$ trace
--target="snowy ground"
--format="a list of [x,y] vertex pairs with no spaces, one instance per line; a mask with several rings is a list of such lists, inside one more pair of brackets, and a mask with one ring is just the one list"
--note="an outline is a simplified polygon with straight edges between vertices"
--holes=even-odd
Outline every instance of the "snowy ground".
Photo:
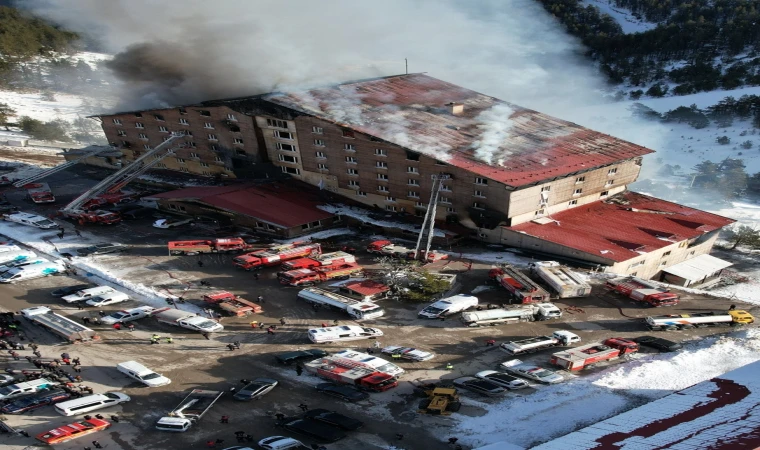
[[621,26],[624,33],[629,34],[640,32],[644,32],[655,28],[657,24],[638,19],[625,9],[615,6],[613,0],[582,0],[583,5],[591,5],[597,7],[601,12],[609,15]]
[[728,336],[707,338],[687,344],[681,353],[640,356],[635,360],[603,372],[571,380],[557,385],[545,386],[532,395],[508,400],[498,405],[490,405],[486,414],[479,417],[457,417],[456,434],[462,442],[475,447],[501,441],[519,445],[526,448],[565,434],[581,427],[604,419],[652,400],[656,399],[750,363],[760,360],[760,330],[753,329],[734,333]]

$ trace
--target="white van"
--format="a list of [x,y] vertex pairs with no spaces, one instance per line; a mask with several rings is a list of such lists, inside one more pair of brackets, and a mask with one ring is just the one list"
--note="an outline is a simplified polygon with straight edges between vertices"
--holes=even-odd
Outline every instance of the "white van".
[[116,290],[109,286],[98,286],[89,288],[78,291],[73,294],[62,297],[63,300],[68,303],[72,303],[89,299],[98,296],[109,293],[116,292]]
[[16,250],[0,253],[0,264],[5,264],[19,262],[34,258],[38,255],[33,252],[29,250],[21,249],[20,250]]
[[99,295],[88,300],[86,302],[87,305],[92,306],[99,307],[122,302],[127,301],[131,298],[128,295],[122,292],[116,291]]
[[54,405],[55,411],[64,416],[70,416],[87,413],[93,411],[111,406],[113,406],[132,400],[128,395],[118,392],[109,392],[102,394],[96,394],[62,402]]
[[157,387],[170,384],[172,380],[152,371],[136,361],[129,361],[127,362],[120,363],[116,366],[118,370],[129,377],[134,379],[150,387]]
[[35,227],[37,228],[46,229],[58,228],[59,226],[57,223],[45,217],[33,214],[21,212],[17,212],[17,213],[6,215],[5,220]]
[[0,388],[0,401],[34,393],[60,384],[43,378],[29,381],[11,385]]
[[477,307],[478,303],[478,298],[470,295],[461,294],[442,299],[426,307],[418,313],[418,318],[440,318],[464,311],[470,308]]
[[20,267],[29,265],[50,262],[46,259],[37,257],[38,258],[30,258],[23,260],[18,261],[14,261],[1,265],[0,266],[0,273],[5,272],[15,267]]
[[59,261],[48,262],[13,268],[0,275],[0,283],[11,283],[55,275],[63,273],[67,270],[63,262]]
[[308,336],[311,341],[315,343],[328,343],[336,341],[346,341],[366,339],[374,339],[383,335],[382,331],[376,328],[370,328],[358,326],[339,326],[313,329],[308,330]]

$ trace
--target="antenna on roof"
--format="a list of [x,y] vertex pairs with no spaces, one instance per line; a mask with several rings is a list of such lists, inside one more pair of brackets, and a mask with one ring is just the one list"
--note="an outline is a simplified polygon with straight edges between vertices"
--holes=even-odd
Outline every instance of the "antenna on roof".
[[408,74],[408,58],[405,58],[405,74],[409,75]]

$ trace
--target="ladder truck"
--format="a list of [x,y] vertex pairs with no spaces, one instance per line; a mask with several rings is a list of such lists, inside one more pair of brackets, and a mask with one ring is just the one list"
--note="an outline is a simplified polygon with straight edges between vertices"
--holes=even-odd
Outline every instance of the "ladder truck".
[[113,224],[122,221],[117,214],[111,212],[98,210],[92,211],[87,210],[86,204],[96,197],[103,194],[110,195],[119,191],[129,183],[168,156],[174,154],[174,150],[184,147],[185,144],[170,146],[176,139],[184,136],[176,132],[165,141],[136,159],[132,162],[104,179],[82,194],[60,210],[61,215],[82,224],[88,223]]
[[48,169],[26,178],[13,181],[13,187],[24,187],[29,184],[35,182],[53,174],[73,166],[93,156],[107,152],[114,151],[114,149],[109,147],[110,148],[101,148],[85,153],[79,158],[65,162],[64,163]]

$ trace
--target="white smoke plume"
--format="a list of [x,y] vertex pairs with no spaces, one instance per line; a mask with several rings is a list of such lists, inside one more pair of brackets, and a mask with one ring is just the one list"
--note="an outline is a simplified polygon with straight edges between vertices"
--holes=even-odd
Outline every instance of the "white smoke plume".
[[474,155],[476,158],[490,165],[496,164],[502,165],[503,158],[509,156],[509,151],[504,149],[504,145],[510,135],[510,130],[513,126],[513,122],[510,118],[515,110],[506,104],[497,104],[492,107],[480,113],[475,118],[477,128],[481,129],[480,138],[473,143]]

